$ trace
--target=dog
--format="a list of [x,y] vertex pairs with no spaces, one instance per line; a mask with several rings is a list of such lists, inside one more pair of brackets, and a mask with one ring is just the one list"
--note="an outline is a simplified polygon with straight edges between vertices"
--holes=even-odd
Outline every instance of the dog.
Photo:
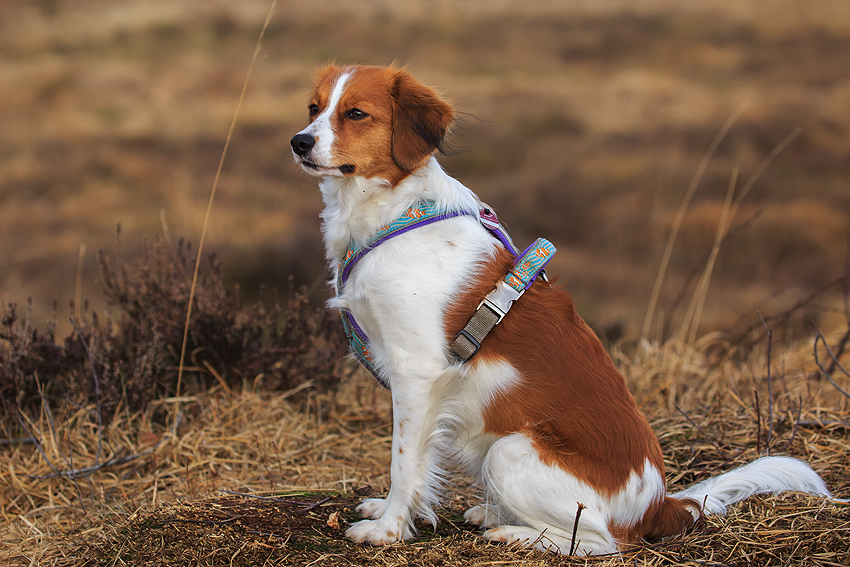
[[[579,316],[568,292],[548,282],[539,266],[555,250],[545,241],[524,254],[515,248],[491,210],[471,190],[445,173],[436,159],[454,119],[453,106],[403,68],[329,65],[319,71],[308,105],[309,125],[291,139],[292,156],[304,172],[320,178],[322,231],[336,295],[328,304],[342,313],[344,326],[357,356],[391,392],[393,413],[391,487],[386,499],[367,498],[356,508],[365,519],[351,525],[345,534],[354,541],[380,545],[413,538],[418,516],[436,525],[435,509],[450,458],[479,481],[486,501],[466,511],[465,520],[484,529],[483,537],[495,542],[516,542],[543,550],[584,555],[617,553],[640,539],[656,540],[686,531],[703,513],[723,513],[728,505],[757,493],[791,490],[830,496],[822,480],[802,461],[785,457],[765,457],[675,494],[666,493],[664,463],[658,441],[598,338]],[[487,316],[488,333],[473,328],[480,312]],[[518,290],[504,282],[526,274]]]

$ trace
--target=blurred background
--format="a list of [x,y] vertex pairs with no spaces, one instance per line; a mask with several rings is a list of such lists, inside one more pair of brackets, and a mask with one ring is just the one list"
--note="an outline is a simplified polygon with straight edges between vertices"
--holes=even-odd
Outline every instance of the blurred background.
[[[295,2],[280,0],[266,33],[218,188],[205,249],[217,252],[229,281],[238,282],[249,299],[262,285],[286,289],[288,275],[326,294],[318,214],[322,206],[315,180],[298,173],[289,155],[289,138],[307,123],[307,93],[317,67],[329,60],[382,65],[397,61],[450,98],[460,113],[451,154],[440,163],[498,211],[519,245],[544,235],[559,247],[550,269],[575,297],[582,315],[612,338],[639,335],[673,219],[708,147],[735,110],[744,108],[708,164],[682,225],[659,298],[657,322],[685,309],[708,257],[734,170],[739,191],[773,150],[799,128],[799,135],[773,160],[740,204],[712,274],[700,331],[723,330],[757,321],[755,313],[781,311],[844,273],[850,204],[850,6],[846,0],[677,1],[559,0],[408,0]],[[42,324],[57,300],[62,322],[68,301],[81,294],[97,309],[107,309],[97,286],[96,251],[115,252],[116,225],[120,223],[125,258],[138,256],[144,239],[165,233],[197,243],[218,162],[255,45],[271,2],[264,0],[4,0],[0,6],[0,297],[23,305],[32,296],[35,323]],[[823,307],[841,305],[837,295],[820,300]],[[662,324],[654,323],[649,336],[662,336]]]

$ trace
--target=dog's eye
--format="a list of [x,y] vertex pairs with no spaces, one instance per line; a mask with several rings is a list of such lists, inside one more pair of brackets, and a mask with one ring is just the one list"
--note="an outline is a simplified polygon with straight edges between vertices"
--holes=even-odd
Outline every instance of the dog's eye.
[[312,104],[307,108],[309,108],[309,112],[310,116],[316,116],[318,113],[318,107],[316,104]]
[[359,120],[364,118],[369,115],[359,109],[356,108],[349,110],[346,116],[354,120]]

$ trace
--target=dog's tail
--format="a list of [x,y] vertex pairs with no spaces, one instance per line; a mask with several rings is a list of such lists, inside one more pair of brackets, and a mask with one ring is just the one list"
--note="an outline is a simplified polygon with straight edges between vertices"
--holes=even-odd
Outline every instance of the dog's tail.
[[768,493],[776,494],[786,491],[795,491],[815,494],[832,498],[823,481],[805,462],[789,457],[763,457],[755,461],[720,475],[701,482],[683,491],[669,495],[678,499],[691,499],[701,504],[705,514],[724,514],[728,506],[754,495]]

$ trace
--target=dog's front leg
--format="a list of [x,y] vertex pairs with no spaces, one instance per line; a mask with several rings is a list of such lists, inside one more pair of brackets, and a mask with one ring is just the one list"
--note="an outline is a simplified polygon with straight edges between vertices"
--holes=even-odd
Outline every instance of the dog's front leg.
[[439,402],[436,398],[434,385],[436,381],[419,376],[405,378],[402,383],[393,382],[393,428],[391,472],[391,486],[387,499],[365,499],[357,509],[364,517],[372,518],[355,523],[347,530],[346,535],[355,541],[381,545],[409,538],[413,535],[412,525],[416,516],[421,515],[435,524],[437,519],[431,507],[435,500],[439,483],[439,472],[436,446],[439,442],[436,424]]

